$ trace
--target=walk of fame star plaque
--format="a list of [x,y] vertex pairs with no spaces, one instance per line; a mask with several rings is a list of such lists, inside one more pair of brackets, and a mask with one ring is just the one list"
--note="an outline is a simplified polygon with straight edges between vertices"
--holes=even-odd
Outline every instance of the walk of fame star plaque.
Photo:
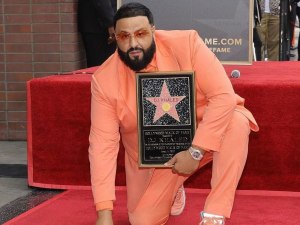
[[139,150],[139,167],[163,167],[163,164],[173,157],[177,153],[181,151],[186,150],[190,147],[193,139],[196,127],[195,98],[194,73],[189,71],[187,72],[167,72],[145,73],[136,73],[137,85],[137,104],[138,126]]

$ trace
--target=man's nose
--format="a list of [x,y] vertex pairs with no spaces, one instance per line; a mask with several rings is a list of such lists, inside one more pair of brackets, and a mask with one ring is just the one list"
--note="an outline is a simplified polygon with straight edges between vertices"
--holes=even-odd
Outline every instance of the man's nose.
[[134,48],[138,46],[138,42],[135,36],[131,36],[129,41],[130,45],[130,47]]

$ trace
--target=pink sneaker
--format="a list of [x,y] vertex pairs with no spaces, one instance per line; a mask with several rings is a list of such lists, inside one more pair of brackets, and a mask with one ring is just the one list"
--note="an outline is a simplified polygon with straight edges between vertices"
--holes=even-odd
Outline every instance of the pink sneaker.
[[184,185],[180,186],[177,192],[171,209],[171,213],[170,214],[174,216],[180,215],[183,211],[185,207],[186,197],[185,191],[183,186]]

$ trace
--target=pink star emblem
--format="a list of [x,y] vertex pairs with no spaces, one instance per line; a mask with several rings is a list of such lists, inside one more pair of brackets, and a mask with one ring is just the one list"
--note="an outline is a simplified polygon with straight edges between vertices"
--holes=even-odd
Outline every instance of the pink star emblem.
[[172,117],[179,122],[180,122],[180,120],[177,111],[175,107],[180,101],[186,97],[187,96],[171,96],[168,89],[166,84],[164,80],[164,82],[162,88],[161,93],[159,97],[147,97],[146,99],[156,106],[156,110],[155,115],[153,120],[155,122],[165,114],[168,114]]

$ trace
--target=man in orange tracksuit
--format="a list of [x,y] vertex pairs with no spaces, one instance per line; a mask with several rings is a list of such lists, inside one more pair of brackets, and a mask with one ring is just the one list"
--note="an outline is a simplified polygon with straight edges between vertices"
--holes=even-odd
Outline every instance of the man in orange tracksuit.
[[[252,115],[243,105],[244,99],[235,94],[231,84],[221,64],[215,56],[207,47],[195,31],[163,31],[155,30],[152,14],[148,8],[138,3],[130,3],[122,6],[115,15],[114,22],[118,50],[94,73],[92,82],[91,123],[89,156],[91,167],[91,178],[94,200],[98,214],[97,225],[113,225],[112,217],[113,203],[115,199],[115,181],[119,143],[121,136],[125,151],[125,163],[127,190],[127,204],[130,223],[134,225],[161,225],[166,223],[170,215],[177,215],[182,212],[185,202],[185,194],[182,185],[189,175],[205,164],[213,160],[213,171],[211,185],[211,191],[206,201],[200,225],[225,224],[225,218],[230,216],[233,204],[235,192],[247,158],[249,133],[251,129],[257,131],[258,127]],[[139,168],[138,161],[138,139],[135,72],[172,71],[191,71],[195,72],[197,127],[191,148],[177,154],[167,163],[165,168]]]

